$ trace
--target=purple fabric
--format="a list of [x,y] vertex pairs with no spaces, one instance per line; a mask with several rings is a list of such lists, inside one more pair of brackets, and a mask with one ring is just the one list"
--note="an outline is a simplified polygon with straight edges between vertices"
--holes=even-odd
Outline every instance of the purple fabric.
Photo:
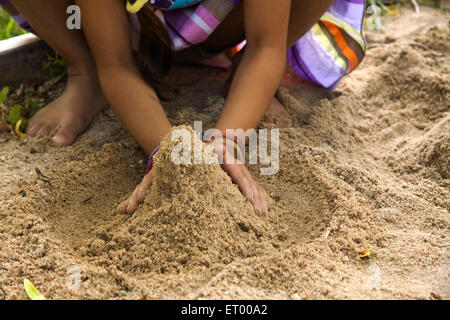
[[315,45],[315,42],[307,38],[308,34],[302,38],[288,51],[288,57],[292,67],[299,75],[298,70],[300,69],[305,72],[308,76],[306,79],[311,81],[323,87],[328,88],[332,87],[335,83],[345,75],[347,71],[340,68],[331,57],[321,50],[319,46]]
[[2,6],[7,4],[10,3],[10,0],[0,0],[0,5],[2,5]]
[[21,14],[17,14],[19,15],[11,16],[11,17],[20,27],[28,32],[33,33],[34,33],[34,31],[33,29],[24,18]]
[[170,34],[176,50],[180,50],[188,47],[194,44],[200,43],[206,40],[209,36],[219,25],[233,9],[239,0],[202,0],[201,2],[191,7],[180,10],[163,11],[163,18],[162,20]]
[[310,71],[308,67],[304,62],[303,60],[299,59],[300,55],[295,45],[291,50],[288,51],[287,55],[291,65],[295,72],[301,76],[303,78],[312,82],[314,82],[320,84],[320,83],[314,76]]
[[364,0],[345,0],[343,1],[335,1],[331,6],[328,11],[330,13],[334,16],[340,18],[338,19],[344,21],[356,29],[361,29],[362,23],[362,19],[360,11],[361,5],[364,5]]

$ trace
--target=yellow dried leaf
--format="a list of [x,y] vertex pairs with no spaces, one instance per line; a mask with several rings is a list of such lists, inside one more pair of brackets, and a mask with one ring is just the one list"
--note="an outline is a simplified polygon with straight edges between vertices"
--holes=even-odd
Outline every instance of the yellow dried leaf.
[[398,12],[396,8],[392,5],[388,5],[387,7],[389,10],[388,9],[388,14],[392,16],[398,16],[399,13]]
[[371,253],[369,249],[365,250],[364,250],[360,252],[359,251],[360,257],[361,258],[371,257],[370,256]]
[[24,279],[24,287],[26,292],[28,296],[31,300],[46,300],[46,299],[35,287],[28,279]]
[[15,133],[16,133],[18,137],[22,138],[26,138],[24,137],[28,136],[20,131],[21,124],[22,126],[23,119],[19,119],[15,126]]

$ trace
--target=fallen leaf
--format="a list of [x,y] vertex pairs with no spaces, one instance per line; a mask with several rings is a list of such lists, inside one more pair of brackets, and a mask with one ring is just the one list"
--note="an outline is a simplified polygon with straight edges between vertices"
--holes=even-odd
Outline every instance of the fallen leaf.
[[26,292],[28,296],[31,300],[47,300],[35,287],[28,279],[24,279],[24,287]]
[[365,250],[359,252],[360,256],[360,258],[366,258],[370,257],[371,253],[369,249]]

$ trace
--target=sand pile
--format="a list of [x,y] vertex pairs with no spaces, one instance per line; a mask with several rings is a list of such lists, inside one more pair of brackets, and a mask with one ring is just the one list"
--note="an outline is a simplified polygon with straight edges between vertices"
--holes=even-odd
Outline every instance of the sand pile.
[[[177,273],[197,266],[212,267],[216,264],[228,264],[236,258],[246,258],[260,254],[265,250],[260,238],[269,235],[268,227],[264,220],[256,216],[251,205],[243,196],[225,172],[218,165],[200,164],[175,164],[171,159],[172,148],[180,141],[171,141],[172,132],[162,141],[162,146],[155,159],[156,163],[153,170],[154,182],[143,206],[127,222],[100,228],[95,231],[101,235],[101,239],[94,239],[89,246],[89,253],[97,256],[106,255],[114,265],[124,271],[135,272]],[[202,143],[190,127],[193,143]],[[187,129],[189,127],[177,127],[172,130]]]

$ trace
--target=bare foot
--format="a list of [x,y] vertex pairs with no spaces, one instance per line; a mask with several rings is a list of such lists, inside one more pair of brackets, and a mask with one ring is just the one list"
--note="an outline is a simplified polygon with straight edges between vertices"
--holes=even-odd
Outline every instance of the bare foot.
[[44,108],[31,118],[29,125],[27,129],[27,134],[31,136],[43,136],[48,135],[56,129],[59,129],[52,139],[55,143],[65,146],[73,144],[77,137],[84,132],[97,114],[106,107],[107,102],[103,95],[96,76],[75,75],[77,76],[69,76],[68,82],[65,90],[62,95]]

